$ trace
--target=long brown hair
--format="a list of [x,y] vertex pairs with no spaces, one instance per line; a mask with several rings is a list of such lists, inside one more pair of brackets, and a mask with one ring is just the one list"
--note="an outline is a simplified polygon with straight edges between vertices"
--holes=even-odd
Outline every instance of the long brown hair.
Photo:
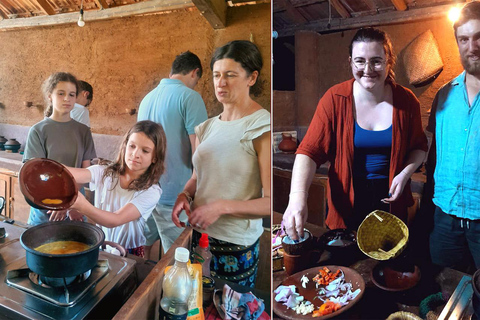
[[[103,179],[104,182],[107,177],[116,178],[125,173],[126,169],[125,154],[128,141],[130,137],[134,133],[144,133],[154,144],[154,156],[155,162],[150,164],[147,170],[138,178],[131,181],[127,188],[129,190],[136,190],[134,191],[146,190],[154,184],[158,182],[165,169],[164,165],[166,149],[166,138],[165,133],[161,125],[151,121],[145,120],[136,123],[125,135],[117,156],[116,160],[105,168]],[[116,184],[111,187],[114,188]],[[118,178],[116,183],[118,183]]]
[[53,112],[53,107],[52,103],[49,98],[49,95],[52,94],[59,82],[68,82],[73,83],[76,87],[76,95],[78,95],[79,89],[79,85],[77,80],[75,76],[69,73],[65,72],[56,72],[51,75],[43,82],[42,86],[42,90],[46,106],[44,113],[45,117],[50,117]]

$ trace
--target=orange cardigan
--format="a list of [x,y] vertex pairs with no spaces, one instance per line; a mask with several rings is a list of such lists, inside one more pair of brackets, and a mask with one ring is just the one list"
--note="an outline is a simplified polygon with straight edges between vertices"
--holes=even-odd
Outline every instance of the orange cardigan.
[[[306,155],[315,161],[318,167],[326,161],[330,162],[327,191],[328,205],[328,212],[326,224],[330,229],[345,228],[344,218],[353,214],[354,193],[353,182],[354,128],[353,87],[354,78],[351,80],[338,84],[329,89],[320,100],[313,118],[307,132],[296,153]],[[405,167],[410,151],[418,149],[427,151],[427,139],[422,127],[419,101],[411,91],[395,83],[391,83],[393,95],[392,142],[389,175],[389,183],[391,186],[392,179]],[[407,208],[414,204],[410,186],[410,181],[408,181],[400,198],[390,205],[390,211],[405,222],[407,218]]]

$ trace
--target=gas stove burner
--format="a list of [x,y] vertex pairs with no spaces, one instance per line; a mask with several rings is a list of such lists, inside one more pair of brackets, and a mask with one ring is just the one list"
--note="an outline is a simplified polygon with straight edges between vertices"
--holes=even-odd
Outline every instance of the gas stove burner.
[[108,273],[109,267],[108,260],[98,260],[97,265],[92,269],[78,276],[65,278],[54,278],[41,276],[33,272],[29,269],[8,270],[6,280],[8,285],[29,293],[60,306],[69,306],[73,305],[93,286]]
[[34,283],[43,287],[49,288],[54,287],[63,287],[71,285],[76,283],[80,283],[86,280],[91,275],[91,270],[88,271],[79,275],[71,277],[61,278],[48,277],[37,274],[33,272],[29,272],[29,279]]

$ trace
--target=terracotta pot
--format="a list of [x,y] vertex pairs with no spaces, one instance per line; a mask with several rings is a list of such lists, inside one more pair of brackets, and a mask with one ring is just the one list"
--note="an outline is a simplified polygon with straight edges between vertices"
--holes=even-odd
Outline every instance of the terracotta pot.
[[295,152],[297,148],[297,144],[294,140],[291,134],[285,133],[283,133],[282,136],[282,140],[279,144],[278,147],[282,152],[289,153],[293,153]]
[[15,153],[16,151],[17,153],[20,148],[21,144],[14,138],[10,139],[6,142],[5,142],[4,146],[5,150],[10,150]]
[[291,275],[301,271],[309,268],[310,266],[310,260],[307,255],[292,255],[288,254],[285,252],[283,256],[283,262],[285,270],[288,275]]
[[4,145],[8,140],[3,136],[0,136],[0,150],[5,150]]

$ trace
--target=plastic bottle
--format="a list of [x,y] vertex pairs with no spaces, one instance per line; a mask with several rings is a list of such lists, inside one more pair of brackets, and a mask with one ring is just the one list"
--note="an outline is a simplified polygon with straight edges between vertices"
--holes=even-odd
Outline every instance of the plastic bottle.
[[210,252],[209,245],[208,234],[204,233],[202,233],[199,241],[199,245],[195,248],[195,255],[194,262],[201,263],[202,265],[202,275],[208,277],[210,277],[210,264],[212,257],[212,253]]
[[168,270],[163,279],[163,296],[160,302],[160,320],[168,320],[172,319],[179,320],[183,320],[187,318],[188,308],[188,300],[192,291],[192,279],[187,268],[187,263],[189,259],[189,250],[182,248],[177,248],[175,252],[175,263],[173,267]]

